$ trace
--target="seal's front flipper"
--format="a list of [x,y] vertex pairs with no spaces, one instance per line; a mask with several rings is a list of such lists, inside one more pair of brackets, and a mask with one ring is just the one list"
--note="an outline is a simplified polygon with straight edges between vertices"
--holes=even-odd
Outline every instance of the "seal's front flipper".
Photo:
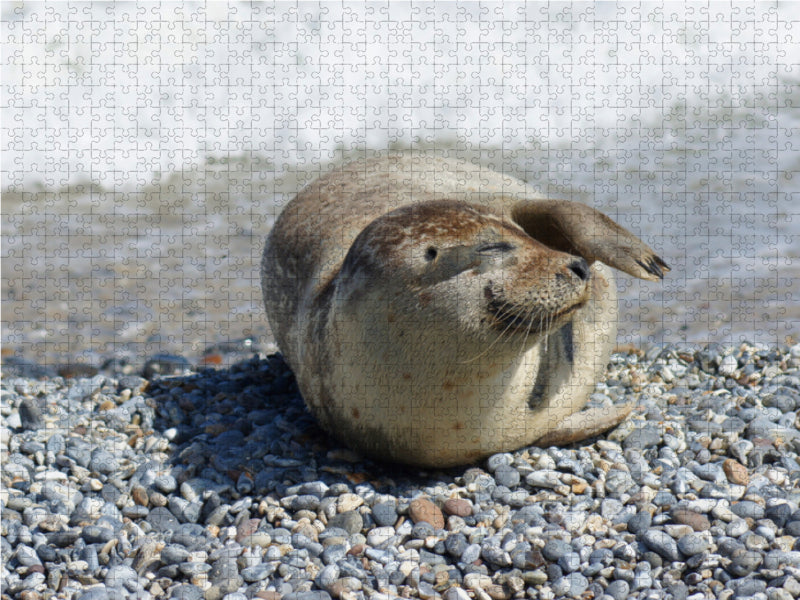
[[534,445],[543,447],[567,445],[585,440],[597,436],[617,426],[629,415],[633,408],[633,403],[619,406],[594,408],[574,413],[559,423],[558,426],[535,441]]
[[653,281],[662,279],[665,271],[671,270],[666,263],[638,238],[603,214],[581,203],[559,200],[529,200],[517,203],[511,210],[512,220],[525,230],[528,235],[551,248],[582,257],[590,263],[598,261],[636,277]]

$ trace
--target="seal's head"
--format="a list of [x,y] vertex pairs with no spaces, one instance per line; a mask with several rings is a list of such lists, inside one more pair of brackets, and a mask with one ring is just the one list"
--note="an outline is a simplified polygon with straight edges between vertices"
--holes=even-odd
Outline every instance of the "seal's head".
[[[356,318],[367,313],[374,315],[376,306],[395,336],[414,335],[422,346],[444,345],[462,360],[492,344],[497,352],[504,346],[515,353],[533,345],[541,334],[559,327],[586,301],[591,290],[591,270],[584,259],[552,249],[528,235],[522,228],[477,205],[447,200],[438,200],[399,208],[375,220],[361,232],[350,248],[337,279],[337,299],[341,318]],[[369,327],[382,329],[382,323],[370,323]],[[384,331],[373,331],[373,335],[384,335]],[[364,303],[371,303],[368,312]]]

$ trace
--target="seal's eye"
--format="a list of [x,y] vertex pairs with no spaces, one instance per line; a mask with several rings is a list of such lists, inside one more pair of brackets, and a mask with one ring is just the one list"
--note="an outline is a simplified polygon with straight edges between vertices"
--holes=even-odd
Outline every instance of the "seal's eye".
[[431,261],[435,260],[438,255],[438,250],[434,247],[429,247],[426,252],[425,256],[426,260]]
[[508,252],[514,249],[514,247],[511,243],[507,242],[497,242],[493,243],[488,243],[480,246],[475,250],[480,254],[484,254],[499,253]]

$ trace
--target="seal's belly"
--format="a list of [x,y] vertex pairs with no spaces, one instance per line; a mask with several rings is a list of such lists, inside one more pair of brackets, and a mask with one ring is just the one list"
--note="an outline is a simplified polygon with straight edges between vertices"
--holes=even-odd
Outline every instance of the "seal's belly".
[[[329,390],[324,396],[312,395],[308,404],[327,429],[348,440],[355,440],[368,454],[381,455],[395,461],[427,465],[444,465],[465,463],[495,452],[511,450],[532,443],[580,407],[564,404],[560,406],[548,405],[545,411],[531,409],[530,394],[540,366],[540,350],[537,345],[510,365],[485,364],[469,366],[436,373],[422,365],[371,361],[355,352],[350,355],[357,360],[338,362],[332,370],[321,376],[320,385]],[[324,404],[314,399],[323,397],[328,401]]]

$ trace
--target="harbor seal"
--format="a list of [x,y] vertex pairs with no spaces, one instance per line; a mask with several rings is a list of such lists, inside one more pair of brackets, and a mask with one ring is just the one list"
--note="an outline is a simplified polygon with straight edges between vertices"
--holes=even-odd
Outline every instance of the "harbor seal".
[[534,443],[552,431],[570,427],[602,374],[616,341],[617,299],[611,267],[650,281],[660,279],[668,266],[640,240],[602,214],[580,203],[545,199],[520,180],[461,161],[421,154],[397,154],[345,164],[313,181],[286,205],[267,238],[260,269],[267,316],[279,347],[296,377],[302,396],[323,428],[356,450],[377,459],[431,467],[453,466]]

